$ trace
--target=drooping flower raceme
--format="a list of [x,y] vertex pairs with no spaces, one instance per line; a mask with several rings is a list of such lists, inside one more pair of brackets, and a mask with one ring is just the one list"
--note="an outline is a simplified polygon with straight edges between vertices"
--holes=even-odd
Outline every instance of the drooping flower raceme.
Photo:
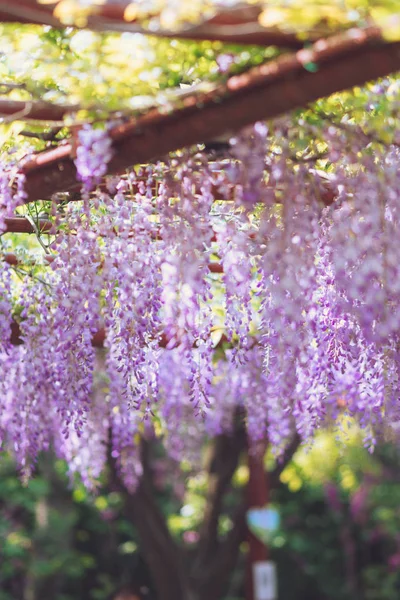
[[24,188],[25,177],[23,173],[19,171],[15,165],[8,163],[0,163],[0,234],[6,231],[6,227],[5,218],[14,216],[15,209],[24,202],[26,195]]
[[[0,431],[3,447],[12,450],[23,472],[28,475],[37,454],[51,446],[70,463],[71,474],[79,473],[91,489],[108,460],[113,460],[126,485],[133,490],[141,477],[140,438],[162,430],[166,449],[174,460],[200,461],[203,438],[234,430],[237,419],[244,419],[250,444],[255,448],[268,440],[277,454],[284,450],[295,430],[307,441],[318,427],[334,422],[343,412],[357,419],[364,432],[365,444],[370,448],[390,429],[395,436],[400,419],[399,398],[400,258],[397,240],[400,230],[400,155],[397,148],[379,148],[373,157],[358,140],[352,146],[341,128],[326,127],[331,172],[327,176],[292,154],[290,120],[285,118],[269,126],[258,124],[234,137],[228,159],[213,163],[197,149],[181,152],[161,162],[118,177],[95,191],[111,157],[111,143],[105,131],[85,127],[80,131],[76,162],[84,203],[71,203],[51,249],[55,259],[38,280],[28,276],[15,288],[9,266],[4,263],[0,275]],[[23,199],[22,178],[3,167],[0,192],[0,223]],[[13,305],[19,294],[16,314],[22,345],[10,343]]]
[[75,163],[77,170],[78,179],[82,181],[84,187],[87,191],[91,191],[100,181],[107,171],[107,165],[112,156],[111,141],[105,130],[101,129],[94,129],[89,125],[85,125],[78,131],[78,136],[79,144],[76,151],[76,156]]

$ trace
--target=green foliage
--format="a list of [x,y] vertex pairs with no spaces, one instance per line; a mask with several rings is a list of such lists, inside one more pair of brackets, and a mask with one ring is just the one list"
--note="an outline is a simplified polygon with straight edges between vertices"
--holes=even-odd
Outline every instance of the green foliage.
[[[271,501],[280,509],[282,524],[271,540],[271,556],[278,564],[280,596],[286,600],[397,600],[400,586],[400,549],[398,535],[400,524],[400,478],[398,474],[399,456],[393,446],[379,447],[373,456],[361,447],[358,431],[351,429],[341,447],[337,442],[337,433],[325,432],[319,434],[312,449],[302,447],[282,475],[282,484],[273,494]],[[28,594],[33,600],[107,600],[119,586],[132,581],[138,585],[151,585],[140,555],[140,544],[133,524],[124,511],[124,496],[110,488],[105,480],[97,496],[92,498],[80,483],[71,488],[66,478],[66,466],[62,461],[40,460],[36,477],[24,487],[14,474],[13,465],[3,457],[0,476],[0,594],[0,600],[14,600]],[[164,473],[162,479],[156,480],[156,497],[176,541],[188,551],[195,548],[202,522],[208,478],[202,468],[194,470],[187,464],[180,472],[166,459],[158,445],[153,464],[154,473]],[[247,467],[242,463],[236,472],[232,487],[224,500],[224,511],[219,523],[220,534],[226,534],[231,526],[231,517],[241,499],[247,480]],[[231,593],[226,600],[240,598],[244,564],[242,555],[232,583]],[[184,495],[176,487],[185,480]],[[268,456],[268,465],[273,469],[273,460]]]
[[24,487],[15,474],[15,466],[2,455],[0,478],[0,578],[0,600],[12,600],[26,598],[45,600],[78,600],[105,600],[120,586],[140,578],[143,573],[135,540],[136,535],[131,523],[121,516],[122,497],[114,491],[106,491],[96,498],[90,497],[84,487],[79,485],[71,491],[66,478],[66,465],[60,461],[54,462],[50,458],[40,461],[37,476]]
[[[221,52],[232,52],[235,57],[232,73],[239,72],[277,54],[276,48],[225,46],[218,42],[196,42],[160,39],[131,34],[106,34],[68,29],[57,31],[37,26],[20,26],[4,24],[0,26],[3,51],[0,55],[0,83],[12,84],[18,81],[18,87],[9,92],[8,97],[16,99],[40,99],[52,102],[75,104],[90,112],[96,110],[100,116],[113,111],[140,112],[155,104],[165,104],[169,102],[168,90],[174,90],[173,97],[182,92],[180,84],[190,85],[194,82],[214,82],[222,77],[219,73],[216,59]],[[78,113],[85,118],[86,112]]]
[[325,36],[351,27],[362,26],[373,23],[382,28],[384,34],[388,40],[400,39],[400,22],[398,18],[398,0],[279,0],[275,0],[271,2],[266,2],[264,10],[260,17],[260,23],[265,27],[275,27],[280,29],[293,31],[304,37],[311,32]]
[[[302,448],[280,477],[285,485],[274,494],[273,499],[281,507],[282,527],[272,540],[273,556],[278,562],[282,597],[288,600],[365,600],[396,600],[399,594],[400,582],[400,569],[398,535],[399,525],[400,481],[396,474],[399,462],[398,452],[392,446],[380,447],[373,456],[361,447],[357,430],[352,430],[345,445],[341,447],[331,433],[323,432],[318,435],[312,449]],[[291,572],[290,582],[284,575],[290,568]]]

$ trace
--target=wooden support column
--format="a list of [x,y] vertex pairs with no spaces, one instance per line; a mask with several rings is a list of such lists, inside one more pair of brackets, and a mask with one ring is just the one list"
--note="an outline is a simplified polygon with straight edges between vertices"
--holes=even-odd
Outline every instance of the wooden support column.
[[[266,471],[264,465],[264,453],[256,454],[249,452],[248,456],[249,478],[247,492],[248,509],[257,508],[263,508],[269,503],[269,489]],[[268,560],[268,550],[265,544],[254,535],[248,527],[247,535],[248,547],[248,556],[246,570],[246,600],[257,600],[255,593],[253,581],[253,571],[255,563]]]

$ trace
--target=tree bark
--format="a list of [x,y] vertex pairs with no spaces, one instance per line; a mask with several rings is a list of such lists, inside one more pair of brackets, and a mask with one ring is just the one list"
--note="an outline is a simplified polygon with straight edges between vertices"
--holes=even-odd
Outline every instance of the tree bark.
[[245,448],[245,434],[243,425],[239,425],[236,430],[235,434],[231,435],[226,434],[218,436],[214,441],[212,453],[208,467],[209,472],[207,497],[203,523],[200,533],[200,538],[197,555],[197,563],[201,570],[206,560],[210,560],[217,550],[219,545],[218,526],[223,507],[224,498],[239,463],[240,456]]
[[[178,547],[170,533],[164,517],[156,502],[149,459],[150,446],[148,442],[142,441],[143,476],[137,490],[133,495],[127,491],[119,478],[112,460],[110,458],[110,471],[113,484],[122,492],[125,500],[125,515],[134,525],[138,532],[141,550],[150,572],[155,588],[158,600],[222,600],[228,591],[232,573],[239,559],[241,543],[246,539],[247,528],[246,521],[247,502],[244,489],[232,517],[232,527],[228,534],[221,538],[218,531],[219,519],[224,512],[224,500],[230,488],[232,478],[238,466],[241,454],[246,447],[246,438],[243,423],[238,416],[236,430],[231,436],[225,435],[218,436],[214,442],[208,466],[209,481],[203,525],[200,530],[200,540],[197,548],[191,557],[185,555],[183,549]],[[271,489],[279,484],[279,475],[291,459],[299,443],[297,435],[281,461],[270,475]]]
[[143,476],[136,492],[132,494],[127,491],[120,480],[113,464],[110,459],[113,480],[118,489],[123,492],[125,500],[125,515],[136,527],[140,540],[140,546],[150,572],[157,594],[157,600],[194,600],[189,584],[187,573],[181,551],[177,546],[171,536],[164,518],[155,500],[155,493],[152,483],[152,476],[149,461],[149,445],[147,441],[142,441]]

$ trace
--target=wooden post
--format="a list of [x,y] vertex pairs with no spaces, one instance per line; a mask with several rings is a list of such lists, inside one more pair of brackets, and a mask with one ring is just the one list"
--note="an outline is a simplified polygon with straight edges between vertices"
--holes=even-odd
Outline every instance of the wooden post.
[[[249,451],[248,456],[249,478],[247,492],[248,509],[257,508],[263,508],[269,503],[269,493],[267,475],[264,465],[264,453],[251,454]],[[253,579],[254,563],[265,561],[268,559],[268,550],[265,544],[254,535],[248,527],[247,537],[248,545],[247,574],[246,572],[246,600],[257,600],[255,593]]]

